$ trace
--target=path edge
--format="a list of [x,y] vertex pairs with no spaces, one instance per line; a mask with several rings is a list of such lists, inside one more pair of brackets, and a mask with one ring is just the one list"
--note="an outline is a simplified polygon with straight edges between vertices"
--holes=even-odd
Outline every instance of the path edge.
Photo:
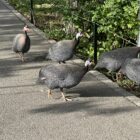
[[139,107],[140,107],[140,98],[136,96],[130,92],[127,91],[121,87],[116,83],[112,81],[104,75],[101,73],[95,70],[91,70],[90,72],[89,70],[89,73],[96,77],[96,78],[105,84],[109,87],[111,88],[119,94],[125,98],[130,102],[134,104]]

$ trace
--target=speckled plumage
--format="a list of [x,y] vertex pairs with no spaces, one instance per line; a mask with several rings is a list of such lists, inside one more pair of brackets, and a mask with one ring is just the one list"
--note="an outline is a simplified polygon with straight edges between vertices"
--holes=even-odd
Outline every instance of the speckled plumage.
[[77,64],[51,64],[42,68],[41,69],[39,73],[39,82],[46,85],[49,89],[64,88],[70,88],[76,86],[80,82],[82,78],[86,73],[88,71],[88,67],[80,66]]
[[129,79],[135,82],[139,85],[140,85],[140,59],[136,58],[134,59],[127,59],[124,63],[124,64],[120,70],[120,72],[127,76]]
[[60,62],[64,62],[72,58],[73,56],[74,51],[75,47],[79,44],[79,37],[78,39],[74,38],[73,40],[64,40],[60,41],[55,44],[50,48],[48,53],[46,57],[48,59],[50,59],[54,61]]
[[124,48],[120,48],[107,52],[103,53],[100,57],[96,66],[95,65],[95,69],[108,69],[106,70],[114,72],[120,69],[126,59],[131,58],[131,59],[133,58],[137,58],[138,54],[140,51],[140,47],[126,47]]

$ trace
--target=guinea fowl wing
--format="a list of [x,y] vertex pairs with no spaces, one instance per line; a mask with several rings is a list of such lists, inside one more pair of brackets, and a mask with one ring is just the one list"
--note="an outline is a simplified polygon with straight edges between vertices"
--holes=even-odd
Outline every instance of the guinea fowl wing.
[[25,44],[25,35],[23,34],[18,34],[15,38],[13,44],[13,50],[18,52],[22,51],[23,47]]
[[54,65],[48,65],[50,66],[43,67],[40,72],[39,77],[41,77],[43,80],[43,78],[46,79],[44,78],[49,79],[55,79],[58,80],[56,79],[63,80],[64,80],[66,76],[66,72],[62,70],[63,68],[64,67],[60,67],[58,64],[58,66]]
[[51,47],[51,52],[56,53],[64,52],[70,49],[72,49],[72,44],[71,40],[65,40],[58,42]]
[[70,40],[62,40],[64,41],[60,41],[58,42],[49,49],[49,53],[48,58],[51,58],[52,60],[63,61],[64,61],[72,57],[73,53],[73,46],[72,48],[73,44],[72,46],[73,42]]
[[25,44],[25,35],[21,35],[19,39],[19,44],[20,46],[24,46]]

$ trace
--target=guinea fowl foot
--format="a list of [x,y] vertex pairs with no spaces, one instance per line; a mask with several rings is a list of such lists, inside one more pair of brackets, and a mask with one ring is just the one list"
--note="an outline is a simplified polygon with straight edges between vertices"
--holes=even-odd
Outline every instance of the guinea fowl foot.
[[20,57],[22,62],[26,62],[25,61],[24,57],[22,53],[18,53],[19,57]]
[[63,89],[60,89],[62,97],[64,100],[65,101],[72,101],[72,99],[65,97],[64,92],[63,94]]
[[52,93],[50,89],[48,91],[48,98],[50,98],[51,97],[52,99]]
[[123,79],[123,74],[121,72],[117,72],[119,73],[116,73],[116,81],[122,81]]
[[65,61],[61,61],[63,62],[59,61],[59,64],[63,63],[63,64],[67,63]]
[[24,57],[20,58],[22,59],[22,62],[26,62],[25,61]]
[[72,101],[72,99],[67,97],[62,97],[60,98],[67,102],[68,101]]
[[72,101],[72,99],[68,98],[65,97],[65,101]]

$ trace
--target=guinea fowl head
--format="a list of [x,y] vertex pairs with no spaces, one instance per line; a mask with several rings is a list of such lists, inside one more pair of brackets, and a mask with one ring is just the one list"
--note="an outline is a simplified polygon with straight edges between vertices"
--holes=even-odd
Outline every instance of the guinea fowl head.
[[91,65],[92,64],[90,59],[89,59],[85,61],[85,67],[87,67]]
[[85,66],[88,72],[90,66],[91,66],[92,63],[90,59],[89,59],[85,61]]
[[26,32],[30,31],[29,27],[26,25],[25,25],[23,29],[24,32]]
[[79,31],[76,35],[76,37],[77,41],[79,38],[83,36],[84,35],[80,32]]

